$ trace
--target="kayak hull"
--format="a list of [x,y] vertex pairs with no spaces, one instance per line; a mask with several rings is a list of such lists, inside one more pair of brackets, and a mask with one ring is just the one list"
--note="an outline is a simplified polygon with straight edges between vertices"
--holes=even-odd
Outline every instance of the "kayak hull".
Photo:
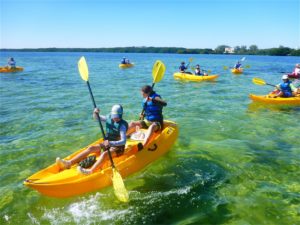
[[174,79],[182,80],[195,81],[212,81],[216,79],[220,75],[213,75],[201,76],[190,74],[183,73],[177,72],[179,73],[174,73]]
[[126,69],[124,68],[129,68],[134,66],[134,64],[119,64],[119,68]]
[[243,69],[242,68],[240,69],[231,69],[231,73],[236,74],[242,74],[243,73]]
[[5,67],[0,67],[0,73],[9,73],[22,71],[25,69],[22,67],[11,68]]
[[[102,164],[102,171],[100,169],[89,175],[82,175],[77,172],[77,164],[68,169],[61,171],[55,163],[27,178],[24,182],[25,185],[36,190],[42,194],[50,197],[63,198],[70,197],[93,191],[99,190],[112,184],[111,175],[112,177],[112,168],[109,159]],[[174,122],[168,121],[164,121],[164,128],[159,134],[155,133],[151,138],[149,142],[142,150],[138,150],[137,145],[140,141],[131,139],[127,139],[126,148],[125,152],[122,156],[114,158],[114,162],[117,169],[123,178],[128,176],[140,170],[166,153],[174,143],[178,136],[178,127]],[[70,159],[87,148],[88,146],[81,149],[65,158],[66,159]],[[100,139],[90,145],[100,144],[104,139]]]
[[272,98],[272,96],[271,95],[259,96],[251,94],[249,96],[250,100],[251,98],[254,102],[258,102],[266,104],[286,105],[300,105],[300,96],[296,97],[282,98],[283,97]]

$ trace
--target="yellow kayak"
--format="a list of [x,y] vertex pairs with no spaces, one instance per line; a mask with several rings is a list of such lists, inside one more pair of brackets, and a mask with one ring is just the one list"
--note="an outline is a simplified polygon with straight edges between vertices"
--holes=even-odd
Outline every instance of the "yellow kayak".
[[131,63],[129,64],[119,64],[119,68],[125,69],[123,68],[129,68],[134,66],[135,65]]
[[272,95],[259,96],[252,94],[250,94],[249,97],[251,99],[255,102],[258,102],[266,104],[289,105],[300,105],[300,96],[294,97],[285,98],[281,97],[273,98]]
[[6,67],[0,67],[0,73],[8,73],[22,71],[24,70],[23,67],[10,68]]
[[176,72],[178,73],[174,73],[174,79],[188,80],[191,81],[211,81],[216,79],[219,75],[211,75],[203,76],[195,75],[186,73]]
[[[111,179],[112,173],[111,164],[109,159],[102,164],[102,170],[99,170],[89,175],[82,175],[77,172],[77,164],[68,169],[60,171],[59,167],[55,163],[29,177],[24,181],[24,185],[32,188],[44,195],[52,197],[63,198],[79,195],[84,193],[98,190],[113,184]],[[138,151],[137,144],[140,142],[133,133],[127,140],[125,153],[121,156],[113,158],[115,165],[122,177],[124,178],[140,170],[166,153],[174,143],[178,136],[178,129],[177,124],[171,121],[164,121],[164,129],[159,133],[154,133],[149,142],[142,150]],[[70,159],[88,147],[87,146],[68,156],[64,159]],[[104,139],[100,139],[90,145],[100,144]],[[147,131],[142,129],[142,132]]]
[[231,72],[234,74],[242,74],[243,73],[243,69],[241,68],[239,69],[231,69]]

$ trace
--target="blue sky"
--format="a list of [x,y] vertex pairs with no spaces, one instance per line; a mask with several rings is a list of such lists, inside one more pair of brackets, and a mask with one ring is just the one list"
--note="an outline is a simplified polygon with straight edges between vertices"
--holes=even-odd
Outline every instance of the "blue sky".
[[0,18],[1,28],[0,48],[33,48],[56,47],[84,47],[88,48],[105,47],[145,46],[166,47],[207,48],[215,48],[219,45],[225,44],[231,46],[250,45],[254,44],[261,48],[277,47],[281,45],[294,48],[300,47],[300,0],[159,0],[33,0],[0,0],[1,14]]

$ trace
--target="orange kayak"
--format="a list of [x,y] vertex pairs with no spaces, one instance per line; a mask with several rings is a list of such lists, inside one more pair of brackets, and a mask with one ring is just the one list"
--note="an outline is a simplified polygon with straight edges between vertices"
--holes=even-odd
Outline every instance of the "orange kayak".
[[274,98],[272,95],[259,96],[252,94],[250,94],[249,97],[251,99],[255,102],[258,102],[266,104],[270,104],[285,105],[300,105],[300,96],[294,97],[285,98],[281,97]]
[[22,71],[24,70],[23,67],[10,68],[6,67],[0,67],[0,73],[8,73]]
[[234,74],[242,74],[243,73],[243,69],[241,68],[239,69],[231,69],[231,72]]
[[[62,170],[62,172],[55,163],[46,168],[41,170],[29,177],[24,181],[24,185],[34,189],[44,195],[52,197],[63,198],[74,196],[93,191],[99,190],[105,187],[113,185],[111,180],[112,172],[111,164],[109,159],[102,164],[102,170],[100,169],[89,175],[83,175],[78,173],[77,169],[77,165],[73,165],[70,169]],[[164,121],[164,129],[159,133],[155,133],[151,138],[149,142],[142,150],[138,150],[137,144],[142,141],[137,140],[132,134],[131,138],[127,139],[125,152],[122,156],[116,157],[113,159],[117,169],[123,178],[141,170],[152,162],[156,160],[164,154],[169,151],[169,150],[176,140],[178,136],[178,127],[176,123],[169,121]],[[66,159],[72,158],[87,148],[88,146],[79,150],[65,158]],[[104,141],[100,139],[90,145],[95,145]],[[140,132],[145,132],[146,130],[141,129]]]
[[124,68],[129,68],[134,66],[134,64],[130,63],[128,64],[119,64],[119,68],[126,69]]

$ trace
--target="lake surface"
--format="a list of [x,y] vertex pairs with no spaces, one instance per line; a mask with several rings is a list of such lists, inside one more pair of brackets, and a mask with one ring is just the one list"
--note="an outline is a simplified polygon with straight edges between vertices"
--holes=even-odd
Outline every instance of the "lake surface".
[[[281,224],[300,224],[300,218],[300,107],[273,107],[253,104],[248,97],[249,93],[266,94],[274,88],[268,86],[258,86],[252,83],[252,77],[258,77],[274,85],[281,81],[282,72],[291,72],[295,64],[300,62],[300,57],[247,56],[243,64],[251,67],[242,75],[232,75],[229,70],[224,70],[222,66],[231,66],[243,56],[219,55],[136,54],[100,53],[38,53],[2,52],[0,56],[0,64],[5,65],[8,57],[13,56],[19,65],[25,68],[23,72],[8,74],[0,74],[1,105],[0,114],[1,135],[0,156],[0,224],[172,224],[176,225],[195,224]],[[164,110],[164,118],[177,122],[179,126],[179,138],[167,154],[148,166],[143,170],[125,179],[125,183],[130,195],[130,202],[126,204],[117,201],[111,187],[95,192],[67,199],[58,199],[46,197],[33,190],[23,186],[23,181],[29,176],[53,163],[57,156],[64,157],[87,145],[101,136],[98,125],[92,118],[93,107],[86,85],[81,79],[77,70],[77,62],[83,54],[86,58],[90,70],[89,79],[97,104],[106,115],[113,104],[121,103],[124,108],[124,118],[129,121],[137,119],[141,109],[140,86],[152,83],[152,67],[156,59],[162,60],[167,68],[163,80],[155,85],[155,89],[169,104]],[[192,57],[192,66],[198,63],[204,68],[221,76],[214,82],[185,82],[174,80],[173,75],[182,61],[188,61]],[[124,55],[136,64],[133,68],[122,70],[118,68],[118,64]]]

